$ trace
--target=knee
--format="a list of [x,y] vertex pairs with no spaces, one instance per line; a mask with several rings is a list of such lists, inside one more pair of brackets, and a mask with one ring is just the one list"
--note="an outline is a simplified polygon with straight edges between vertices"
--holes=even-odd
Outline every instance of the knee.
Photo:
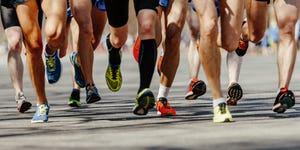
[[295,32],[295,23],[293,22],[288,22],[284,24],[285,25],[279,26],[280,33],[279,31],[280,36],[279,36],[281,40],[293,40]]
[[8,50],[11,52],[15,53],[19,53],[21,52],[22,44],[22,40],[21,36],[17,36],[18,35],[14,36],[11,36],[8,43]]
[[265,33],[265,29],[259,28],[261,29],[255,29],[251,34],[250,32],[249,39],[248,40],[256,44],[256,43],[260,42],[260,40],[264,37]]
[[238,48],[239,39],[235,39],[229,38],[231,39],[223,40],[222,41],[222,48],[229,52],[231,52],[235,50],[236,50],[237,46]]
[[26,54],[32,57],[40,57],[42,55],[43,49],[43,45],[41,40],[36,41],[32,40],[27,40],[26,42],[25,40],[26,50]]
[[155,21],[149,20],[144,20],[146,21],[139,22],[139,26],[140,30],[139,31],[140,35],[145,35],[143,36],[147,35],[150,35],[154,37],[155,35]]
[[201,38],[204,37],[209,39],[216,40],[217,38],[217,21],[213,19],[209,20],[208,20],[204,22],[205,23],[200,25],[203,25],[199,27],[202,28],[201,32],[200,36],[201,34]]
[[60,18],[47,18],[49,19],[45,25],[45,34],[47,38],[47,41],[53,42],[58,44],[56,45],[60,45],[57,43],[61,43],[61,41],[64,41],[65,37],[64,31],[65,33],[65,28],[63,22],[55,21],[59,19]]
[[180,28],[175,24],[171,24],[167,26],[166,33],[166,40],[165,38],[166,43],[169,43],[173,45],[179,45],[180,40],[181,32]]

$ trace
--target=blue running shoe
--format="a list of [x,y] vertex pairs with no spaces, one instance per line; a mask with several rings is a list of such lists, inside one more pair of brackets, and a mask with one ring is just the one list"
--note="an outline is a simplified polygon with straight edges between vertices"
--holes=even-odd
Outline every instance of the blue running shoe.
[[46,71],[48,82],[51,84],[55,83],[59,80],[61,73],[61,64],[60,60],[58,56],[58,52],[56,50],[52,56],[46,56],[46,55],[45,53],[46,67]]
[[74,68],[75,73],[74,77],[75,81],[79,86],[79,87],[84,88],[86,83],[85,82],[81,69],[77,62],[77,58],[78,58],[77,52],[72,52],[70,56],[70,61]]
[[39,104],[41,105],[37,105],[35,114],[34,115],[31,121],[31,123],[40,123],[47,122],[48,120],[48,116],[50,108],[51,107],[47,104]]
[[88,84],[86,87],[86,100],[87,104],[95,103],[96,102],[101,100],[101,98],[99,94],[98,95],[98,91],[97,88],[93,85],[95,84]]

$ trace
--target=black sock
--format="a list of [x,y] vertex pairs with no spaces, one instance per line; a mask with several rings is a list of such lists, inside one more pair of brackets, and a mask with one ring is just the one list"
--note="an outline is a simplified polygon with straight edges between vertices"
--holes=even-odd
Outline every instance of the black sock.
[[154,39],[150,39],[146,40],[141,40],[141,43],[139,55],[139,61],[140,79],[140,87],[138,92],[146,88],[149,88],[153,75],[155,67],[157,55],[157,50],[156,43]]
[[79,100],[80,98],[80,91],[77,89],[73,89],[71,95],[72,98],[75,99]]
[[114,66],[115,65],[120,65],[121,61],[121,59],[120,52],[121,48],[117,48],[113,47],[110,41],[110,33],[107,37],[106,42],[109,54],[109,63]]

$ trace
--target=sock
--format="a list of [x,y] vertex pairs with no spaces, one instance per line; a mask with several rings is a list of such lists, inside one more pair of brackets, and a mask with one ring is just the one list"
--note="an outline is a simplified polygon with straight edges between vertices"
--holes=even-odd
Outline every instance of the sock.
[[107,46],[109,54],[109,63],[114,66],[115,65],[120,65],[121,61],[121,59],[120,52],[121,48],[122,47],[118,48],[113,47],[110,41],[110,34],[108,34],[106,41]]
[[167,87],[161,84],[160,85],[158,93],[157,100],[161,97],[167,98],[168,95],[170,90],[170,87]]
[[153,75],[155,67],[157,56],[157,49],[155,41],[155,39],[149,39],[147,40],[141,40],[141,43],[139,56],[139,60],[138,65],[139,63],[140,79],[140,83],[139,92],[144,89],[150,87],[150,85]]
[[80,91],[77,89],[73,89],[71,95],[72,98],[75,99],[79,100],[80,96]]
[[213,107],[219,106],[217,105],[221,103],[226,103],[226,101],[224,97],[220,97],[222,98],[214,99],[213,100]]

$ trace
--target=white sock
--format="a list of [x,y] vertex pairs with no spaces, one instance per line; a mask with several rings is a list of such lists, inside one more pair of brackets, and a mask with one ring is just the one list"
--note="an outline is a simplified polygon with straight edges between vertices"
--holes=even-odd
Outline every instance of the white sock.
[[170,87],[167,87],[161,84],[160,84],[158,93],[157,100],[161,97],[163,97],[167,98],[168,95],[170,90]]
[[223,97],[217,99],[213,99],[213,107],[215,107],[219,104],[222,103],[226,103],[226,99]]

